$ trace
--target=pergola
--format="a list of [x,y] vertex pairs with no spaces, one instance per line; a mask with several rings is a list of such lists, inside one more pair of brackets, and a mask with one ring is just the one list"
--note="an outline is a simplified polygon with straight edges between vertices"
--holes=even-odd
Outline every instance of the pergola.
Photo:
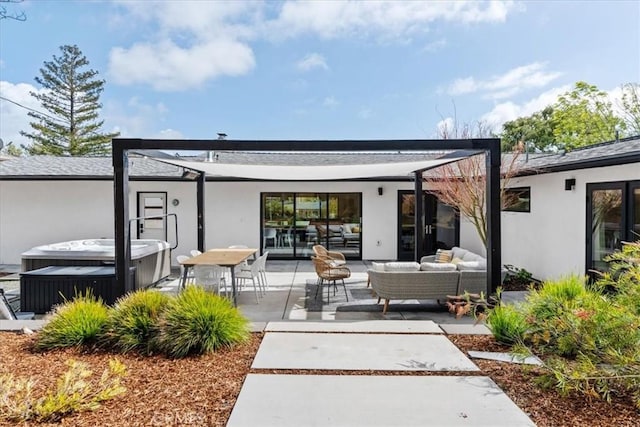
[[[198,250],[205,251],[205,182],[207,176],[280,181],[335,180],[369,177],[393,176],[408,173],[413,174],[415,199],[419,201],[423,190],[422,174],[427,170],[474,155],[484,154],[486,159],[487,241],[487,289],[496,290],[501,278],[500,173],[501,156],[499,139],[397,140],[182,140],[135,139],[112,139],[112,156],[114,171],[114,207],[115,269],[117,281],[121,295],[133,288],[129,271],[131,252],[129,217],[129,154],[133,153],[200,172],[196,178],[197,192],[197,218]],[[189,160],[168,155],[158,150],[173,151],[217,151],[334,153],[345,152],[414,152],[437,151],[450,153],[433,160],[377,165],[375,172],[357,165],[340,166],[287,166],[287,171],[283,173],[283,167],[256,165],[223,165]],[[419,261],[424,223],[421,203],[415,203],[415,259]]]

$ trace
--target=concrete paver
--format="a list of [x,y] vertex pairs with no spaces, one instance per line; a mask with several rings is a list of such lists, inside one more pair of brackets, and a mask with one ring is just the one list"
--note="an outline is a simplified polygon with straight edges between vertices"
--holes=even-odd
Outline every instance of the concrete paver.
[[227,427],[258,426],[298,427],[303,426],[350,426],[488,426],[499,427],[534,426],[533,422],[508,398],[490,378],[478,376],[455,376],[451,377],[433,376],[370,376],[348,375],[338,376],[250,374],[246,379],[228,422]]
[[437,335],[380,334],[290,333],[267,332],[253,361],[252,369],[312,369],[335,370],[376,370],[399,371],[476,371],[480,369],[444,336]]
[[324,322],[307,321],[305,322],[269,322],[264,330],[270,332],[338,332],[367,333],[395,333],[418,334],[439,334],[443,332],[437,324],[432,321],[396,321],[374,320],[366,321]]
[[448,323],[450,324],[441,323],[440,326],[446,334],[451,335],[461,334],[470,335],[490,335],[491,331],[485,325],[481,324],[473,325],[475,324],[463,324],[465,323],[456,324]]

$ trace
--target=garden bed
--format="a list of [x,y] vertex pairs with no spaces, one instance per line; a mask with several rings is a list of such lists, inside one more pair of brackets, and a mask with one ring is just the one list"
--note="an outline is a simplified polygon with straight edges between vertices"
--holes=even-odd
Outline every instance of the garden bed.
[[[36,389],[51,387],[57,377],[66,370],[66,360],[73,359],[85,362],[99,375],[106,366],[110,358],[116,357],[127,366],[129,373],[123,384],[128,388],[124,395],[107,402],[98,410],[66,416],[57,426],[139,426],[200,425],[223,426],[227,421],[246,375],[250,372],[266,373],[262,370],[251,370],[250,366],[263,335],[253,333],[248,343],[202,356],[196,356],[173,360],[162,356],[145,357],[132,354],[116,355],[112,353],[72,350],[60,350],[41,353],[32,351],[34,337],[3,332],[0,336],[0,347],[2,354],[0,373],[10,373],[20,377],[31,377],[37,381]],[[581,396],[562,398],[554,391],[541,390],[533,382],[540,369],[484,360],[474,360],[484,375],[491,377],[538,426],[637,426],[640,416],[628,398],[615,398],[611,404],[598,400],[588,400]],[[491,336],[448,336],[462,350],[508,351],[507,347],[497,344]],[[373,375],[383,372],[363,372],[347,373],[343,371],[339,374]],[[384,372],[385,375],[408,375],[404,373]],[[433,374],[412,372],[411,375]],[[316,374],[337,374],[327,371]],[[307,371],[296,371],[290,373],[310,373]]]

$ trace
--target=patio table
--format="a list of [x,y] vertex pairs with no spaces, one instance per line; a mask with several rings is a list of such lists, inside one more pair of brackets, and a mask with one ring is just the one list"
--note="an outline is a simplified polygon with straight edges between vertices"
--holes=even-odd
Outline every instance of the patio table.
[[214,266],[216,265],[229,268],[231,273],[231,280],[233,300],[234,306],[237,306],[237,296],[235,276],[235,267],[257,253],[258,249],[252,248],[243,249],[227,248],[211,249],[201,254],[181,262],[184,268],[180,283],[180,288],[184,288],[189,269],[195,266]]

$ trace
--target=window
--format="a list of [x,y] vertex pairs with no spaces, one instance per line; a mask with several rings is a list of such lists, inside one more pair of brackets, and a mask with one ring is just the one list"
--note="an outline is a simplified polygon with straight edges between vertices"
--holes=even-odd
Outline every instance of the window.
[[321,244],[331,250],[341,252],[348,258],[361,259],[361,246],[362,226],[361,222],[362,198],[361,193],[262,193],[261,198],[262,237],[263,253],[268,250],[270,258],[291,259],[308,259],[313,253],[312,249],[314,244]]
[[519,187],[515,188],[505,188],[502,200],[503,206],[503,211],[518,212],[530,212],[530,187]]

